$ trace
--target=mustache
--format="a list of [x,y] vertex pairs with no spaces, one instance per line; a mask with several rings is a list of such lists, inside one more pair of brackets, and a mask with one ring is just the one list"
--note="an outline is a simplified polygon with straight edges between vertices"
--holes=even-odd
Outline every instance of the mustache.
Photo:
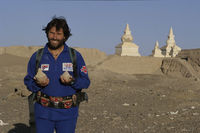
[[49,39],[52,41],[59,41],[61,40],[55,39]]

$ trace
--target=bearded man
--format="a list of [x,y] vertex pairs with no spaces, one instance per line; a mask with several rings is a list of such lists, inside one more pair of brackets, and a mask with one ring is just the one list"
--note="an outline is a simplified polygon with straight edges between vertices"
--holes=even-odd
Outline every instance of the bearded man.
[[[70,56],[70,49],[66,43],[66,42],[71,35],[70,30],[66,21],[64,17],[54,17],[47,25],[43,30],[45,31],[48,41],[44,47],[42,53],[41,58],[39,62],[39,68],[37,69],[36,61],[37,55],[36,51],[31,57],[28,64],[27,74],[24,79],[25,84],[30,91],[37,94],[36,102],[34,106],[36,129],[37,133],[53,133],[55,129],[57,133],[74,133],[75,131],[77,121],[79,104],[76,103],[77,97],[77,92],[79,92],[83,89],[89,87],[90,83],[85,63],[80,53],[75,50],[76,60],[76,67],[73,67],[73,62]],[[76,71],[76,75],[75,77],[74,71]],[[67,76],[65,76],[67,72]]]

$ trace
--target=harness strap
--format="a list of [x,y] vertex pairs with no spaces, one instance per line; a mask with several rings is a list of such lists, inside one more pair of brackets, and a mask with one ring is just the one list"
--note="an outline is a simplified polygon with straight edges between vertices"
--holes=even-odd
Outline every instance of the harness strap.
[[73,70],[74,78],[76,79],[78,75],[77,72],[77,59],[76,55],[75,51],[76,53],[75,49],[74,49],[70,47],[69,46],[69,51],[71,60],[73,65]]
[[44,48],[41,48],[37,51],[36,56],[36,63],[35,72],[37,73],[41,59],[43,54]]

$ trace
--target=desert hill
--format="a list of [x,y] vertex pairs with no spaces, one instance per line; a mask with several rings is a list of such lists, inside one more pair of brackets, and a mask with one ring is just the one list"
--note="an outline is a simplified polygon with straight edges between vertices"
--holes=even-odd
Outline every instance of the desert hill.
[[27,63],[29,59],[29,58],[17,56],[8,54],[2,54],[4,55],[0,55],[0,59],[1,63],[0,62],[0,67],[3,67],[15,65],[27,65]]

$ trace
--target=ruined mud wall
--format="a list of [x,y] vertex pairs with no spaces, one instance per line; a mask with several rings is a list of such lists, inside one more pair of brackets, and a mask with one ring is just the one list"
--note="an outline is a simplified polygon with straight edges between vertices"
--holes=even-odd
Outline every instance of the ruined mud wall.
[[185,49],[181,50],[181,52],[175,57],[181,58],[185,58],[193,56],[192,57],[200,56],[200,49]]
[[179,58],[167,58],[163,59],[161,67],[161,71],[165,74],[174,76],[178,76],[183,77],[190,78],[194,77],[195,79],[196,75],[197,77],[196,72],[189,63],[185,60],[183,60]]
[[182,76],[188,78],[195,78],[199,79],[200,77],[200,49],[184,49],[186,50],[182,50],[176,57],[177,58],[167,58],[163,59],[161,67],[162,72],[165,74],[167,74],[177,76]]
[[177,56],[177,57],[187,61],[190,65],[191,63],[191,65],[195,71],[199,73],[200,71],[200,49],[184,49],[186,50],[182,50]]

